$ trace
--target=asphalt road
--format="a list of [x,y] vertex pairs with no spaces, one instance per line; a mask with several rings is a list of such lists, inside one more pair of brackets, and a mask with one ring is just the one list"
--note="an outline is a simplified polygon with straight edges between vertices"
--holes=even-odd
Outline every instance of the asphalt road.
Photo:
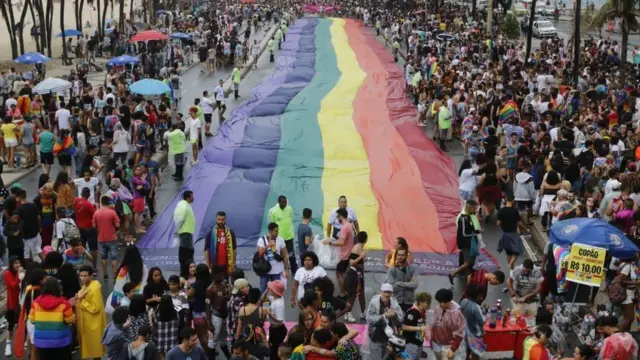
[[[227,78],[231,69],[221,70],[212,76],[204,78],[200,75],[199,67],[195,67],[183,74],[182,81],[183,90],[180,111],[186,114],[194,98],[202,96],[202,91],[207,90],[212,91],[219,78]],[[274,65],[268,61],[268,52],[264,52],[258,62],[258,69],[251,72],[242,82],[240,92],[241,97],[237,102],[229,99],[227,117],[231,116],[233,109],[249,96],[251,90],[268,75],[273,71]],[[165,207],[179,191],[180,184],[171,179],[170,168],[162,170],[162,184],[157,193],[157,207],[159,212]],[[495,254],[500,234],[500,230],[493,224],[486,224],[484,234],[484,240],[487,245],[487,250],[497,258],[498,264],[502,269],[506,269],[506,255]],[[438,289],[451,287],[446,276],[438,276],[420,275],[420,284],[417,291],[427,291],[433,295]],[[379,292],[380,285],[385,282],[386,274],[382,272],[365,272],[366,296],[367,300]],[[29,198],[33,198],[37,191],[38,178],[41,171],[37,171],[20,181],[21,185],[26,189]],[[502,287],[490,287],[488,294],[487,302],[493,304],[498,299],[502,299],[504,304],[508,304],[509,299],[502,291]],[[449,154],[458,165],[463,161],[463,148],[453,142],[450,146],[451,151]],[[285,317],[287,321],[297,321],[298,311],[287,306]],[[464,280],[460,278],[455,281],[454,291],[456,299],[460,297],[464,284]],[[107,297],[113,285],[112,281],[103,282],[103,296]],[[258,278],[251,272],[246,272],[248,281],[256,287],[259,283]],[[361,312],[357,304],[352,311],[354,316],[357,320]],[[291,289],[289,286],[285,298],[285,304],[289,304]],[[176,272],[166,269],[163,276],[167,277]],[[57,174],[60,168],[56,165],[52,170],[52,174]],[[335,271],[328,271],[330,277],[335,278]],[[0,359],[4,359],[3,352],[0,350]],[[438,306],[434,301],[432,307]],[[74,359],[80,358],[76,353]],[[0,343],[1,350],[4,344]],[[185,171],[190,171],[188,166]],[[102,278],[101,274],[98,279]]]

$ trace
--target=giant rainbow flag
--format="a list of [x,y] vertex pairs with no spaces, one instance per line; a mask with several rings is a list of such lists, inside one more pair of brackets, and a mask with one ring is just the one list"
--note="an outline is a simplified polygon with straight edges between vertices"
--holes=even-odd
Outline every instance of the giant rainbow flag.
[[[369,233],[368,248],[379,252],[369,253],[380,266],[383,250],[391,249],[398,235],[406,238],[417,262],[422,262],[424,273],[446,273],[457,265],[455,219],[460,210],[457,172],[451,159],[439,150],[417,125],[415,108],[406,98],[403,74],[391,55],[370,31],[354,20],[315,18],[302,18],[292,25],[277,59],[275,72],[254,89],[253,96],[235,110],[216,136],[207,143],[198,163],[190,172],[182,188],[195,192],[194,207],[199,235],[204,236],[215,224],[215,213],[220,210],[227,212],[227,224],[235,231],[239,246],[245,249],[238,263],[248,269],[258,237],[266,232],[268,210],[276,204],[278,195],[285,195],[295,212],[295,221],[300,222],[303,208],[312,208],[315,232],[323,234],[331,210],[336,209],[339,195],[346,195],[350,206],[356,211],[361,229]],[[150,228],[138,245],[146,250],[147,261],[178,255],[171,247],[174,228],[172,217],[174,206],[182,198],[179,193]]]

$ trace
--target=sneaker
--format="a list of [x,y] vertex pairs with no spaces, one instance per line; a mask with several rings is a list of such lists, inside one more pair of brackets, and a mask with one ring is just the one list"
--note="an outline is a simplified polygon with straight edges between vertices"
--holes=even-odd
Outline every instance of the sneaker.
[[362,322],[366,321],[366,315],[363,313],[361,313],[360,316],[360,321]]
[[349,313],[345,314],[345,321],[349,323],[355,323],[356,320],[355,319],[351,313],[352,312],[347,312]]
[[12,354],[12,345],[10,341],[9,340],[6,344],[5,348],[5,352],[4,353],[5,357],[10,357]]

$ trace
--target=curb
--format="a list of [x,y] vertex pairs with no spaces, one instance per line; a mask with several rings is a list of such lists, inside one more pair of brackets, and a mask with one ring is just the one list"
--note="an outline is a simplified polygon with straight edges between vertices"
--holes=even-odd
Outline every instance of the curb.
[[21,173],[17,175],[17,177],[5,183],[5,188],[9,188],[14,184],[18,182],[22,179],[36,171],[40,168],[40,164],[36,164],[36,165]]
[[531,227],[531,241],[539,252],[544,253],[544,249],[548,242],[548,238],[545,232],[543,231],[541,223],[535,218]]

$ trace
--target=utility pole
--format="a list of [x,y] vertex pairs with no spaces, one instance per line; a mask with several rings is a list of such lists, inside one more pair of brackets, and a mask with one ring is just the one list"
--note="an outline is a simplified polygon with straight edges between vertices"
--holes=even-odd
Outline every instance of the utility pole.
[[493,6],[494,0],[489,0],[487,6],[487,30],[488,34],[492,34],[493,30],[492,28],[493,14]]
[[532,35],[532,31],[535,15],[536,0],[531,1],[531,11],[529,19],[529,25],[527,31],[527,36],[526,51],[525,62],[528,62],[530,55],[531,51]]
[[574,18],[574,61],[573,80],[574,86],[577,90],[579,79],[580,70],[581,40],[580,28],[581,22],[581,0],[575,0],[576,6]]

